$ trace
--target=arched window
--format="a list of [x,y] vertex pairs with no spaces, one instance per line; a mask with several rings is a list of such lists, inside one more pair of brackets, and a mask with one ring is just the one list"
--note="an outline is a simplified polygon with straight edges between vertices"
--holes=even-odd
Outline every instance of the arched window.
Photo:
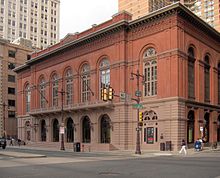
[[53,122],[53,142],[59,142],[59,124],[57,119],[56,118]]
[[46,141],[46,123],[44,119],[41,121],[41,141]]
[[203,133],[204,139],[203,137],[204,142],[209,142],[209,132],[210,118],[209,119],[210,115],[209,113],[205,113],[204,120],[204,126]]
[[189,111],[188,115],[187,128],[187,143],[194,143],[194,126],[195,120],[194,115],[194,111]]
[[90,143],[91,142],[90,129],[91,123],[89,117],[85,116],[83,119],[82,124],[82,142],[85,143]]
[[67,123],[67,142],[73,142],[74,140],[74,131],[73,122],[72,118],[68,118]]
[[210,56],[206,55],[204,61],[204,91],[205,97],[204,95],[205,101],[206,102],[210,102],[210,62],[209,57]]
[[30,112],[30,108],[31,98],[31,91],[30,86],[28,83],[25,88],[25,98],[26,108],[26,112]]
[[144,86],[144,96],[150,96],[157,95],[157,65],[156,56],[156,52],[154,48],[148,48],[144,54],[143,58],[144,64],[144,77],[145,81]]
[[103,115],[103,117],[101,119],[101,124],[100,122],[101,130],[101,143],[110,143],[111,139],[110,141],[110,122],[111,122],[108,116],[107,115]]
[[45,99],[46,95],[46,84],[44,78],[41,78],[39,82],[39,88],[40,92],[39,97],[40,104],[40,108],[45,108],[46,104],[46,97]]
[[110,84],[110,65],[108,59],[104,58],[106,59],[103,59],[100,63],[99,69],[100,71],[100,91],[104,88],[109,88]]
[[65,76],[66,92],[66,96],[65,94],[66,98],[66,105],[72,104],[73,94],[73,79],[72,72],[69,68],[66,72]]
[[220,62],[218,65],[218,103],[220,106]]
[[195,71],[194,62],[195,64],[194,50],[191,46],[188,50],[188,97],[191,99],[195,99]]
[[88,64],[86,64],[82,67],[82,71],[81,73],[82,77],[81,84],[81,101],[83,102],[90,101],[90,68]]
[[58,106],[58,78],[57,74],[54,74],[52,77],[52,106]]

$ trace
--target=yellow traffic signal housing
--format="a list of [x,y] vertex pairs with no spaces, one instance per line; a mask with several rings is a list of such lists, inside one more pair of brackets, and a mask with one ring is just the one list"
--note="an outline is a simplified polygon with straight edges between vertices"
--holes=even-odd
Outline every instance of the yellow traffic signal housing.
[[109,87],[108,90],[108,100],[113,100],[114,92],[113,88],[111,87]]
[[108,100],[108,96],[107,89],[106,88],[102,88],[101,91],[101,98],[103,101],[107,101]]
[[139,112],[139,122],[142,123],[143,121],[143,112]]

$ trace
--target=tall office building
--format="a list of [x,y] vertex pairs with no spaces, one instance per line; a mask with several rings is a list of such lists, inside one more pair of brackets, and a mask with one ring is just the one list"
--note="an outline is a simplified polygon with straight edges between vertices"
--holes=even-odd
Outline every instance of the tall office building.
[[220,0],[119,0],[118,2],[119,8],[118,6],[119,11],[121,11],[125,10],[132,14],[132,19],[135,19],[140,18],[148,14],[149,13],[179,1],[180,2],[186,6],[197,15],[217,30],[220,31]]
[[0,0],[0,38],[4,38],[13,41],[20,37],[30,39],[35,47],[41,48],[45,48],[58,42],[59,40],[59,27],[60,5],[60,0]]

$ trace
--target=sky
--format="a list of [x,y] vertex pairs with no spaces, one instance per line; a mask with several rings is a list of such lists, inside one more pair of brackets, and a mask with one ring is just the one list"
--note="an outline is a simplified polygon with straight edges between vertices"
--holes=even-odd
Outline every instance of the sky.
[[99,24],[108,20],[112,18],[112,15],[116,14],[118,11],[118,0],[60,0],[60,39],[64,38],[64,37],[69,33],[81,32],[87,29],[92,27],[93,24]]

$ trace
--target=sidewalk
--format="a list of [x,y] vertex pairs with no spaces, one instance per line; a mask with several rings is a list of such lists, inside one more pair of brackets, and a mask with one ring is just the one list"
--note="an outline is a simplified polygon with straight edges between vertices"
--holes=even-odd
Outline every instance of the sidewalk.
[[[84,154],[82,153],[91,154],[98,154],[101,156],[122,156],[141,157],[147,157],[166,156],[181,156],[184,154],[179,154],[179,152],[177,151],[168,151],[148,150],[142,150],[141,155],[136,154],[135,155],[134,150],[117,150],[115,151],[106,151],[86,152],[75,152],[73,153],[80,154]],[[50,149],[52,148],[42,148],[25,146],[21,145],[23,146],[6,146],[8,147],[4,150],[0,150],[0,155],[2,155],[19,158],[37,158],[46,157],[45,155],[37,154],[25,153],[17,151],[16,150],[16,149],[23,150],[21,149],[38,150],[52,151],[69,152],[73,152],[73,150],[71,149],[67,149],[64,151],[56,148]],[[187,149],[187,156],[200,155],[207,153],[212,153],[216,151],[220,151],[220,148],[214,149],[214,150],[209,147],[205,147],[203,150],[198,152],[193,149]],[[11,151],[12,150],[7,150],[7,148],[15,148],[15,150]]]

